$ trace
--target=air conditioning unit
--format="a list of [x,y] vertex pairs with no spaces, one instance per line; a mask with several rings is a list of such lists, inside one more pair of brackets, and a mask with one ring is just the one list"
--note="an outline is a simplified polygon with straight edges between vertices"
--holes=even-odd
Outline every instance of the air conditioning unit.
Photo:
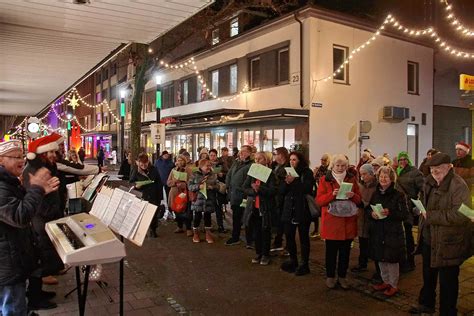
[[403,120],[409,118],[410,116],[409,108],[401,107],[389,106],[385,106],[383,109],[383,119],[392,120]]

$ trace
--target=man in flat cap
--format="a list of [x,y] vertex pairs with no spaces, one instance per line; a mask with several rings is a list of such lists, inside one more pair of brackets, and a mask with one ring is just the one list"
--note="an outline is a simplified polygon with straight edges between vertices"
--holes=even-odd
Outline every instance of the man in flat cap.
[[461,264],[470,256],[470,241],[472,233],[473,219],[468,218],[458,211],[462,203],[471,206],[471,198],[469,190],[465,182],[459,175],[455,174],[449,155],[440,152],[435,154],[427,163],[430,168],[430,174],[426,179],[424,187],[424,204],[426,211],[421,218],[419,232],[417,253],[422,253],[423,265],[423,285],[419,297],[419,305],[410,310],[411,314],[431,313],[435,311],[437,279],[439,275],[440,291],[440,306],[439,311],[440,315],[457,315],[457,302],[459,285],[458,278]]
[[19,178],[23,172],[24,159],[21,141],[13,140],[0,143],[0,254],[0,311],[0,315],[27,315],[26,286],[26,280],[36,267],[38,259],[35,253],[31,225],[31,220],[39,210],[45,195],[58,189],[59,182],[58,178],[52,178],[50,172],[44,167],[29,175],[30,186],[26,190],[21,184]]

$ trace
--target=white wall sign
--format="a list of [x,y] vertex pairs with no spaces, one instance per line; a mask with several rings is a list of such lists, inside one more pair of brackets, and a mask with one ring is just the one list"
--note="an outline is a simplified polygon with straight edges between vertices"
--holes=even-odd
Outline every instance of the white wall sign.
[[165,142],[165,124],[162,124],[154,123],[150,125],[151,135],[151,140],[153,144],[164,144]]

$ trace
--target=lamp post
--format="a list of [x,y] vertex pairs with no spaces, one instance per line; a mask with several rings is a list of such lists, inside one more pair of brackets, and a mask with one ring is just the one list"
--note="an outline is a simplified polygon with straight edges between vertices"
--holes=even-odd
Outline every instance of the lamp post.
[[124,153],[124,137],[125,117],[125,103],[126,91],[125,89],[120,91],[120,148],[120,160],[122,163],[124,158],[125,160]]
[[[156,92],[156,123],[159,124],[161,120],[162,97],[162,90],[161,86],[162,80],[162,76],[157,74],[156,76],[155,74]],[[156,144],[156,159],[158,159],[160,155],[160,143]]]
[[70,150],[70,146],[71,130],[71,121],[72,115],[68,113],[67,116],[68,121],[67,122],[67,147],[68,151]]

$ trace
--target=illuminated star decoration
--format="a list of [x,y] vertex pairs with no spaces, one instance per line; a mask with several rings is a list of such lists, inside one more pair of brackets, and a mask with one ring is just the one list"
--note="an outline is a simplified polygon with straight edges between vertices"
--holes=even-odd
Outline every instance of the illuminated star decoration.
[[71,105],[74,111],[75,109],[75,107],[79,106],[78,101],[78,100],[75,95],[74,93],[72,97],[72,98],[67,99],[70,101],[69,103],[70,107]]

